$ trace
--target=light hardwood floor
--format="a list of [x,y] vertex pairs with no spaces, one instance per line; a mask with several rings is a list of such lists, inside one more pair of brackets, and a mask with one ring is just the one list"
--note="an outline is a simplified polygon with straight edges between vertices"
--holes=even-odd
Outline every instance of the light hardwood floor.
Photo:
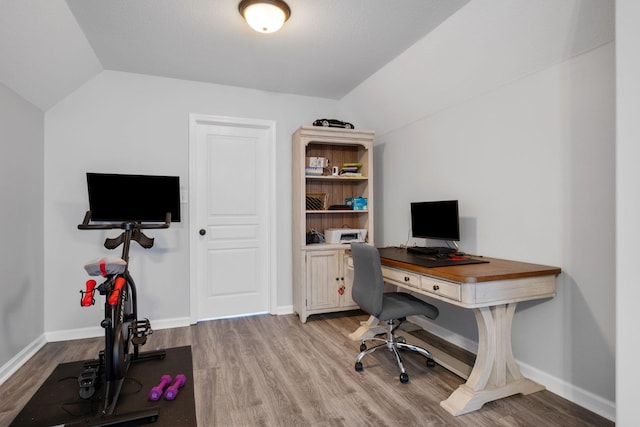
[[[611,422],[547,391],[524,396],[519,395],[489,403],[474,413],[453,417],[438,405],[464,380],[439,366],[427,368],[423,357],[408,353],[404,360],[411,380],[407,385],[399,383],[397,368],[391,355],[382,350],[364,358],[364,372],[354,372],[354,360],[360,345],[347,337],[367,315],[352,313],[313,316],[303,325],[295,315],[273,316],[269,315],[204,322],[188,327],[154,331],[143,351],[187,345],[192,346],[197,417],[199,426],[443,426],[614,426]],[[75,341],[48,343],[0,388],[0,426],[8,425],[59,363],[94,358],[102,345],[100,338]]]

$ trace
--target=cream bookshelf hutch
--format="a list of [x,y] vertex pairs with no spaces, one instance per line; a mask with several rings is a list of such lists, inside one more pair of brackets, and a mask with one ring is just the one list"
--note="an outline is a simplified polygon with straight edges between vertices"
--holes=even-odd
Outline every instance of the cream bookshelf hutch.
[[[358,308],[351,298],[351,289],[353,270],[347,266],[349,243],[307,243],[307,233],[313,230],[323,234],[330,228],[367,229],[366,242],[373,244],[374,232],[373,209],[373,132],[349,129],[302,126],[292,135],[292,177],[293,295],[294,309],[303,323],[310,315]],[[345,198],[364,197],[368,201],[366,210],[330,210],[329,206],[345,204]],[[309,157],[321,157],[329,159],[329,164],[322,176],[306,174]],[[335,176],[330,172],[333,166],[341,167],[345,163],[361,163],[360,176]],[[324,195],[326,202],[321,208],[307,209],[307,194]]]

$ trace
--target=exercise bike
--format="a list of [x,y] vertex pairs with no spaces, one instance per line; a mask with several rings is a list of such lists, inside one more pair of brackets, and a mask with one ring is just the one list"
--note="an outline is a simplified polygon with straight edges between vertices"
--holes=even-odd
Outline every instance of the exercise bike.
[[146,236],[141,230],[169,228],[171,221],[171,213],[166,213],[165,223],[143,223],[139,221],[128,221],[113,223],[91,223],[91,211],[87,211],[82,224],[77,225],[79,230],[122,229],[122,233],[117,238],[107,238],[104,244],[105,248],[112,250],[122,246],[121,257],[105,257],[84,266],[90,276],[101,276],[105,279],[99,286],[94,279],[87,280],[85,290],[81,290],[81,306],[86,307],[94,305],[96,290],[105,297],[104,308],[104,318],[100,324],[104,329],[104,349],[100,351],[98,359],[85,362],[83,372],[78,376],[80,398],[89,399],[101,388],[100,404],[95,423],[89,424],[87,420],[79,421],[77,425],[111,425],[118,423],[144,419],[155,421],[158,415],[158,407],[122,414],[115,414],[116,405],[130,364],[139,361],[165,358],[165,350],[141,353],[138,348],[145,344],[149,335],[153,333],[149,320],[139,318],[137,308],[137,292],[134,280],[129,272],[129,251],[132,240],[146,249],[153,247],[154,239]]

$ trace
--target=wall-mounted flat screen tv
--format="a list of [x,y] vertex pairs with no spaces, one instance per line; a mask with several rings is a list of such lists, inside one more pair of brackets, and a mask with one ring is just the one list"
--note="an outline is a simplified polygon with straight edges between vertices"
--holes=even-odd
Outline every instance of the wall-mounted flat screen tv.
[[411,202],[411,228],[413,237],[441,240],[460,241],[458,202],[457,200],[450,200],[447,201]]
[[167,211],[171,213],[171,222],[180,222],[180,195],[179,176],[138,175],[95,173],[87,173],[87,182],[91,219],[95,221],[122,221],[161,222],[165,221]]

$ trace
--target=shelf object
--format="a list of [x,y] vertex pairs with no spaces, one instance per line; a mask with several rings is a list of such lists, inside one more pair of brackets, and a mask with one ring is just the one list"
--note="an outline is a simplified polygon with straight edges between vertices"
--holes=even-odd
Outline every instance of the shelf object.
[[306,211],[326,211],[328,207],[328,193],[324,192],[318,193],[306,193],[305,197]]

